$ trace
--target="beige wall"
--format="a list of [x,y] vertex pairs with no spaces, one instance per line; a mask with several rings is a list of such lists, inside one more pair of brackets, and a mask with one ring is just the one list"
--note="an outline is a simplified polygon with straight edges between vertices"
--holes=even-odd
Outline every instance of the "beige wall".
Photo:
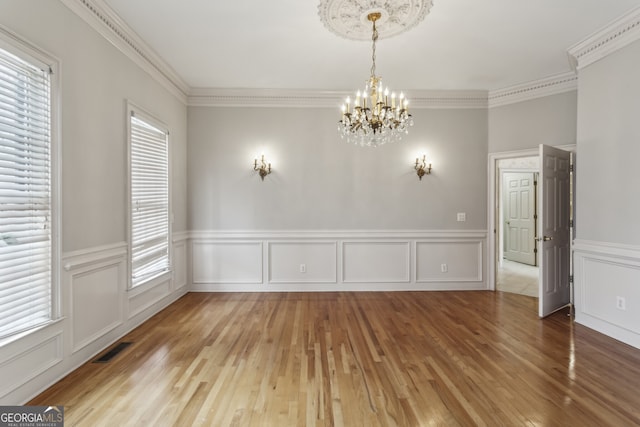
[[556,146],[576,143],[576,113],[577,91],[572,91],[564,93],[558,94],[507,105],[491,108],[488,113],[489,151],[491,153],[537,148],[539,144]]
[[170,127],[172,148],[174,231],[185,231],[186,224],[186,107],[158,83],[59,1],[15,0],[3,0],[0,4],[0,24],[28,40],[58,59],[61,65],[62,193],[62,249],[66,252],[126,241],[126,220],[127,176],[125,120],[126,100],[130,100],[165,122]]
[[[342,141],[337,133],[338,110],[322,108],[236,108],[190,107],[188,111],[189,147],[189,230],[307,230],[330,229],[350,230],[451,229],[486,229],[486,200],[487,112],[483,109],[422,109],[413,111],[416,124],[402,142],[374,148],[354,146]],[[252,168],[253,159],[263,150],[273,165],[273,173],[262,182]],[[413,169],[414,159],[424,151],[433,161],[433,173],[419,181]],[[464,223],[456,221],[456,212],[465,212],[468,220]]]
[[578,235],[581,239],[623,244],[640,245],[640,181],[638,174],[638,161],[640,157],[640,70],[640,41],[615,52],[604,59],[596,62],[581,70],[579,74],[578,131],[578,157],[577,189]]

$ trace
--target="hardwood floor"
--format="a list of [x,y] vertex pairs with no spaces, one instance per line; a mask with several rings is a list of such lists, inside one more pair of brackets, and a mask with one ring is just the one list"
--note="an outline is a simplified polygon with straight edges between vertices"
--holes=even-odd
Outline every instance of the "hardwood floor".
[[640,351],[571,322],[564,312],[541,321],[536,317],[537,299],[507,292],[458,292],[209,294],[191,292],[122,339],[134,342],[108,364],[87,363],[29,403],[33,405],[64,405],[66,426],[192,426],[522,426],[640,426]]

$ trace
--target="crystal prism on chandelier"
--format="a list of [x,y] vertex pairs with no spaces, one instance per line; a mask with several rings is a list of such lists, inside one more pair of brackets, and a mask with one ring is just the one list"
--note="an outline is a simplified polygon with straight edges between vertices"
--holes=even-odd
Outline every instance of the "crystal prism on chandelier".
[[401,92],[398,97],[393,91],[389,96],[389,88],[383,89],[381,78],[375,75],[375,51],[378,34],[376,27],[376,22],[382,15],[376,12],[368,14],[367,19],[373,23],[372,48],[372,60],[371,75],[365,87],[363,92],[358,91],[352,104],[352,100],[348,97],[342,107],[342,114],[338,129],[339,135],[348,142],[365,146],[377,146],[392,142],[400,141],[403,135],[408,133],[408,127],[413,126],[413,119],[408,110],[408,101]]

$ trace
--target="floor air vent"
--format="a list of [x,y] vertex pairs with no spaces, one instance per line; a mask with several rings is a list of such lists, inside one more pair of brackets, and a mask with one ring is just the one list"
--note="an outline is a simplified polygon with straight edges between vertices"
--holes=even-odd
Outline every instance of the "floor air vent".
[[133,343],[131,342],[120,342],[115,346],[98,358],[93,361],[93,363],[108,363],[123,350]]

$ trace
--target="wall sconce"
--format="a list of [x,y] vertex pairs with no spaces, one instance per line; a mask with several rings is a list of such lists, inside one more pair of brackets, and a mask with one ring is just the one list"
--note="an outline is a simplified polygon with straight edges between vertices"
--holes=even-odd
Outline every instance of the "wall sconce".
[[420,180],[422,180],[422,177],[431,173],[432,166],[430,162],[427,166],[426,159],[426,155],[423,155],[421,162],[419,158],[416,158],[414,169],[417,171],[417,174]]
[[254,171],[258,171],[259,175],[263,181],[265,176],[271,173],[271,164],[265,162],[264,155],[261,156],[260,166],[258,166],[258,161],[256,158],[254,161]]

